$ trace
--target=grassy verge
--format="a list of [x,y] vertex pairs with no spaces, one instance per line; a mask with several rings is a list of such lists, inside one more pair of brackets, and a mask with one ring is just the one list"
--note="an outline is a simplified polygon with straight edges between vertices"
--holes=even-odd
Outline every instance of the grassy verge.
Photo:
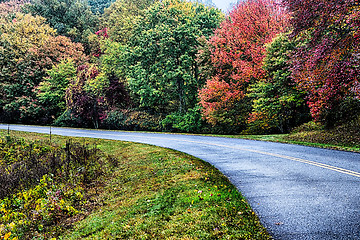
[[[73,138],[74,142],[81,142],[85,141],[89,144],[95,145],[101,150],[117,159],[117,167],[109,169],[101,169],[106,173],[102,178],[104,187],[97,189],[97,196],[93,201],[99,202],[84,219],[70,226],[56,238],[61,239],[271,239],[246,201],[232,184],[217,170],[208,164],[196,158],[171,150],[147,145],[117,141]],[[47,140],[48,136],[42,134],[11,132],[12,136],[24,137],[29,140]],[[59,136],[53,136],[53,144],[63,145],[67,138]],[[0,135],[5,135],[5,131],[0,131]],[[104,164],[101,168],[108,168]],[[70,219],[76,219],[75,215]]]
[[331,132],[324,130],[320,131],[316,131],[296,133],[286,134],[262,135],[211,135],[214,136],[236,138],[253,140],[277,142],[284,143],[301,145],[314,147],[330,149],[355,152],[360,152],[360,141],[356,143],[352,144],[333,141],[327,140],[333,138]]
[[309,146],[332,149],[357,152],[360,152],[360,119],[358,119],[336,127],[332,129],[326,129],[318,123],[310,122],[299,127],[289,134],[271,135],[243,135],[227,136],[232,137],[256,140],[270,141]]

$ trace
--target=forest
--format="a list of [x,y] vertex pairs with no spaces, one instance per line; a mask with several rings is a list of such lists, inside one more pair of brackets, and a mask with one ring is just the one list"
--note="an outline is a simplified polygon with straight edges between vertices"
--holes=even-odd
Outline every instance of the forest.
[[211,1],[149,0],[0,0],[0,122],[111,129],[232,134],[254,134],[287,133],[304,123],[317,122],[331,128],[359,118],[360,108],[360,38],[360,6],[357,0],[241,0],[227,14],[214,7]]

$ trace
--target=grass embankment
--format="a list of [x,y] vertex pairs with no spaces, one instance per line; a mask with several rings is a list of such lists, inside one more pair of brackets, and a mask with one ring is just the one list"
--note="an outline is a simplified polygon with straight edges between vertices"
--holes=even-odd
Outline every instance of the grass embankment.
[[[46,237],[51,234],[59,239],[266,239],[270,238],[245,200],[233,185],[217,170],[208,164],[196,158],[171,150],[147,145],[107,140],[101,140],[73,138],[73,142],[85,142],[91,146],[95,144],[101,151],[113,157],[102,157],[102,167],[101,183],[95,178],[96,186],[85,188],[82,205],[74,205],[75,211],[63,217],[67,218],[52,223],[57,227],[62,222],[71,223],[78,219],[83,219],[65,228],[47,228],[62,234],[49,233]],[[40,134],[11,132],[12,137],[23,137],[29,140],[46,140],[49,136]],[[64,145],[67,138],[53,135],[53,144]],[[44,228],[33,226],[32,233],[40,239]],[[8,222],[2,229],[1,236],[5,236],[5,229],[14,228],[14,223]],[[0,131],[0,135],[5,135],[5,131]],[[4,213],[0,211],[0,218]]]
[[279,142],[324,148],[356,152],[360,152],[360,118],[357,120],[355,120],[343,125],[335,127],[331,129],[325,129],[322,125],[318,123],[310,122],[299,127],[289,134],[261,135],[216,135],[218,136],[247,139],[265,141]]

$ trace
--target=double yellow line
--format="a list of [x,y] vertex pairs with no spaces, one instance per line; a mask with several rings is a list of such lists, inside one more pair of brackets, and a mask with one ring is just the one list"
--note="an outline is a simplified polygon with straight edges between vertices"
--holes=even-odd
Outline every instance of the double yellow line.
[[175,139],[178,141],[188,142],[201,144],[210,145],[227,148],[245,151],[275,157],[290,160],[307,164],[315,166],[334,171],[353,176],[360,178],[360,173],[342,168],[333,166],[326,164],[316,162],[299,158],[273,153],[262,151],[238,147],[219,144],[209,143],[205,142],[191,141],[179,139]]
[[[146,136],[146,138],[162,139],[167,140],[172,140],[184,142],[195,143],[199,144],[216,146],[226,148],[234,149],[244,151],[251,152],[264,155],[269,156],[285,159],[289,160],[303,163],[311,165],[330,170],[360,178],[360,173],[342,168],[321,163],[303,159],[284,155],[273,153],[262,151],[238,147],[212,143],[198,141],[194,141],[179,139],[177,139],[162,137]],[[131,137],[139,137],[143,138],[143,136],[135,136],[131,135]]]
[[353,176],[360,178],[360,173],[342,168],[337,167],[329,165],[316,162],[299,158],[292,157],[284,155],[277,154],[254,150],[246,150],[248,151],[265,155],[272,156],[276,157],[290,160],[307,164],[319,167],[330,170]]

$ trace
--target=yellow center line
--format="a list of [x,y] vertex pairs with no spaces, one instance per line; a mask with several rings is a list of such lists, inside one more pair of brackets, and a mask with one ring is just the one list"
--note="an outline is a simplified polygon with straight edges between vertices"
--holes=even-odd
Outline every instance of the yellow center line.
[[262,151],[244,148],[228,146],[229,145],[216,144],[212,143],[200,142],[195,141],[181,140],[178,141],[182,141],[194,143],[217,146],[227,148],[234,149],[251,152],[274,157],[290,160],[307,164],[338,172],[353,176],[358,177],[360,178],[360,173],[342,168],[337,167],[325,164],[312,161],[294,157],[273,153]]
[[[211,143],[199,141],[195,141],[164,137],[154,136],[136,136],[129,134],[125,133],[121,133],[123,137],[124,136],[139,138],[146,138],[159,139],[177,141],[193,143],[216,146],[221,147],[239,150],[256,153],[264,155],[271,156],[275,157],[289,160],[303,163],[311,165],[330,170],[349,175],[354,176],[360,178],[360,173],[342,168],[329,165],[312,161],[294,157],[273,153],[262,151],[244,148],[233,146],[231,146],[220,144]],[[100,135],[114,136],[114,134],[119,134],[117,133],[113,133],[109,134],[107,133],[103,133]],[[88,133],[86,134],[97,135],[96,133]],[[70,132],[78,133],[80,132],[74,131],[67,131]]]

